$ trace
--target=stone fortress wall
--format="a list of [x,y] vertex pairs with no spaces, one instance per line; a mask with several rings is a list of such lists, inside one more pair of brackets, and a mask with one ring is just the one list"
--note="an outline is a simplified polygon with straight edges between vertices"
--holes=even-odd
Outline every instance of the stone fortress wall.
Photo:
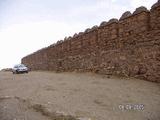
[[160,0],[154,4],[150,10],[148,10],[144,7],[140,7],[135,10],[132,14],[128,11],[123,14],[119,20],[115,19],[112,19],[107,22],[103,22],[98,26],[93,26],[90,30],[90,27],[83,32],[76,34],[72,37],[65,38],[65,39],[33,53],[27,56],[22,59],[22,63],[27,65],[33,70],[37,70],[60,71],[60,72],[67,71],[92,72],[103,74],[119,76],[135,77],[136,78],[144,79],[149,81],[160,82]]

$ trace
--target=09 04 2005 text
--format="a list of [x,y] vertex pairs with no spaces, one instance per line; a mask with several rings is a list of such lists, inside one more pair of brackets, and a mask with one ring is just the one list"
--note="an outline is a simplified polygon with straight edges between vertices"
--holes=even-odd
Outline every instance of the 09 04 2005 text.
[[144,110],[144,105],[142,104],[120,104],[118,107],[119,109],[123,111],[126,110],[136,110],[140,111]]

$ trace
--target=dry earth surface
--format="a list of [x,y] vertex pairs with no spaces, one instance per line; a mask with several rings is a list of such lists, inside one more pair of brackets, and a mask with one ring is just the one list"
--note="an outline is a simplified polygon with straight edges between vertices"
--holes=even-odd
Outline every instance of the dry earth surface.
[[38,71],[36,72],[31,72],[27,74],[20,74],[14,75],[10,72],[0,72],[0,120],[79,120],[143,120],[160,120],[160,84],[136,79],[132,78],[124,78],[110,77],[103,75],[98,75],[90,73],[64,73],[44,72]]

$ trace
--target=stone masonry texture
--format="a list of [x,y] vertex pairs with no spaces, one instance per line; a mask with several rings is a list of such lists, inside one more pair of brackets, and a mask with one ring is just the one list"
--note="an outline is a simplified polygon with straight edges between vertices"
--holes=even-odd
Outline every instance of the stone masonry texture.
[[124,13],[120,19],[112,19],[107,22],[103,22],[98,26],[94,26],[85,30],[84,32],[76,33],[73,37],[69,37],[56,43],[35,52],[23,58],[22,59],[22,63],[27,65],[31,70],[43,70],[63,72],[64,71],[90,72],[102,74],[120,76],[133,77],[155,82],[160,82],[160,0],[152,6],[151,10],[147,10],[146,8],[142,6],[136,9],[133,14],[128,11]]

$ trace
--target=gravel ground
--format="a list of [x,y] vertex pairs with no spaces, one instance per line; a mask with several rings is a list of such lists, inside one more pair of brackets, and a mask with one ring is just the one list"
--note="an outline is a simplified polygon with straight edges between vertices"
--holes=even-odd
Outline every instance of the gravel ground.
[[[103,75],[98,75],[91,73],[62,73],[46,72],[38,71],[36,72],[31,72],[27,74],[18,74],[14,75],[10,72],[0,72],[0,120],[65,120],[73,120],[77,118],[81,120],[160,120],[160,84],[136,79],[132,78],[124,78],[110,77]],[[75,118],[67,116],[71,115],[75,117]]]

